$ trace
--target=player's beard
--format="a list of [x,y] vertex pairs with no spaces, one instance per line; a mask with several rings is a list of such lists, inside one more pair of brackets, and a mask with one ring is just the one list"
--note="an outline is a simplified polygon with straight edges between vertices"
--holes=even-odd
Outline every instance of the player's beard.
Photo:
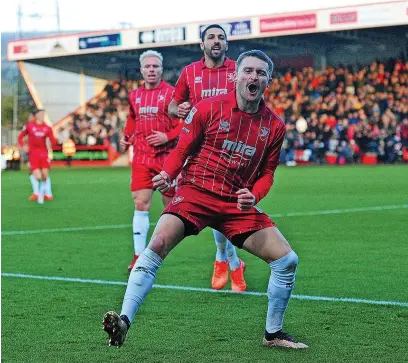
[[205,50],[206,55],[214,61],[218,61],[224,57],[226,53],[225,49],[221,49],[223,48],[220,45],[220,50],[218,55],[214,55],[211,47],[205,47],[204,52]]

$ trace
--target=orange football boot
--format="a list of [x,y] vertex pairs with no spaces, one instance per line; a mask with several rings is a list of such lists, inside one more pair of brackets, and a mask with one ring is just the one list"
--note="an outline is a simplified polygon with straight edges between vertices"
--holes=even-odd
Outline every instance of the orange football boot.
[[33,194],[28,198],[30,202],[31,201],[37,201],[38,197],[38,195],[37,194]]
[[220,290],[221,289],[227,284],[228,280],[228,274],[229,262],[218,261],[214,261],[214,269],[212,277],[212,288],[216,290]]
[[246,283],[244,279],[245,264],[241,259],[240,261],[240,265],[236,270],[232,270],[231,273],[231,283],[232,291],[237,292],[242,292],[246,290]]

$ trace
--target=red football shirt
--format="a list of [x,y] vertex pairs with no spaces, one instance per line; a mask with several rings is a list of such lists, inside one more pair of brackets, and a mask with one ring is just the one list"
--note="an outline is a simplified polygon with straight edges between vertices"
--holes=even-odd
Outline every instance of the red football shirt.
[[21,132],[18,137],[18,142],[21,147],[25,146],[24,145],[24,137],[28,135],[28,147],[30,153],[35,152],[48,152],[46,140],[49,138],[52,144],[58,144],[53,134],[51,127],[44,123],[40,124],[34,121],[32,121],[27,123]]
[[248,114],[238,109],[234,90],[227,94],[203,100],[193,108],[184,123],[177,146],[170,154],[164,163],[163,170],[174,180],[183,167],[184,161],[189,157],[188,161],[184,167],[184,175],[182,184],[190,184],[225,197],[238,197],[235,193],[238,189],[247,188],[255,195],[257,202],[267,194],[273,183],[274,172],[279,163],[280,150],[286,131],[285,125],[278,115],[268,108],[262,99],[258,112],[254,114]]
[[[174,88],[163,80],[156,89],[146,89],[144,84],[129,94],[129,112],[124,132],[124,136],[133,137],[133,150],[136,163],[147,164],[151,164],[162,163],[167,156],[170,150],[174,148],[177,142],[176,138],[182,126],[179,119],[174,119],[169,116],[168,111],[168,106],[173,96]],[[156,147],[148,144],[146,137],[152,134],[152,131],[159,131],[167,134],[169,140],[166,144]]]
[[212,97],[232,91],[235,88],[236,62],[226,57],[223,66],[216,68],[209,68],[204,64],[204,56],[201,60],[190,64],[183,68],[175,87],[174,99],[178,103],[189,101],[192,107],[205,98]]

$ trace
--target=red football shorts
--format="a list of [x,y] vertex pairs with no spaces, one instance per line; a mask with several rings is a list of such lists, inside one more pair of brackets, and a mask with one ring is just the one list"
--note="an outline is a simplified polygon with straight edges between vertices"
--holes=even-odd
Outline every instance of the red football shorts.
[[[162,164],[154,164],[148,165],[137,163],[133,163],[132,166],[131,187],[131,191],[137,191],[143,189],[154,189],[152,181],[152,178],[158,174],[162,171]],[[166,193],[162,193],[166,196],[171,197],[175,196],[175,187],[171,187]]]
[[48,151],[31,151],[33,152],[29,152],[29,158],[28,156],[31,171],[38,169],[50,169],[51,165],[51,162],[48,156]]
[[[237,208],[237,197],[230,201],[227,197],[222,197],[191,185],[181,185],[178,188],[175,196],[165,209],[162,214],[172,214],[183,217],[181,219],[190,222],[186,228],[185,235],[197,234],[203,229],[208,226],[217,230],[223,234],[238,247],[241,248],[244,241],[250,234],[259,230],[274,226],[276,225],[271,219],[256,206],[247,211],[242,211]],[[240,235],[247,237],[243,238],[239,238]]]

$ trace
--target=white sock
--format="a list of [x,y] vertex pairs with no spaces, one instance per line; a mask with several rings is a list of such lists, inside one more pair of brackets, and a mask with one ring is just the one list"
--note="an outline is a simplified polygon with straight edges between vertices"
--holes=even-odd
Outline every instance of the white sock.
[[42,179],[40,183],[39,181],[39,195],[44,196],[46,191],[46,182],[43,180]]
[[52,196],[51,181],[50,177],[48,177],[45,182],[46,187],[45,191],[45,195],[50,196]]
[[32,173],[30,176],[31,185],[32,185],[33,194],[34,194],[38,195],[39,193],[39,182]]
[[227,241],[227,251],[229,260],[229,264],[230,270],[235,270],[240,267],[240,261],[237,255],[236,249],[234,245],[228,240]]
[[274,261],[269,264],[272,270],[268,286],[268,307],[266,323],[266,330],[268,333],[272,333],[282,330],[284,314],[290,299],[291,294],[294,286],[296,270],[298,262],[298,257],[294,251],[291,252],[277,260]]
[[124,298],[120,315],[126,315],[131,323],[133,321],[134,317],[145,297],[152,287],[155,280],[157,270],[162,263],[162,259],[153,251],[148,248],[147,247],[139,257],[133,269],[130,274],[126,291]]
[[133,220],[133,232],[134,250],[136,255],[140,256],[144,250],[146,246],[147,237],[150,225],[149,216],[149,211],[139,211],[135,210]]
[[228,260],[227,247],[227,239],[223,234],[218,231],[214,229],[213,228],[213,233],[217,250],[216,251],[216,261],[221,262],[227,262]]

